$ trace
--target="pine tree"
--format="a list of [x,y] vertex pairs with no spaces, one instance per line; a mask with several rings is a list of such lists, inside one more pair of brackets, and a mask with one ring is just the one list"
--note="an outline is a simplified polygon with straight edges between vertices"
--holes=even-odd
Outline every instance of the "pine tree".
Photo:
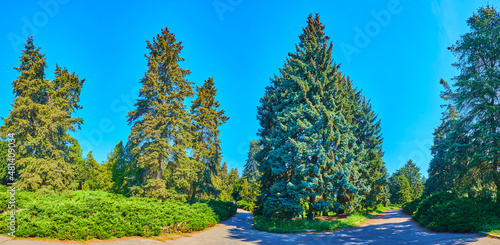
[[40,48],[35,47],[32,36],[29,36],[21,57],[21,66],[14,68],[21,74],[13,83],[13,92],[15,96],[13,107],[8,118],[4,120],[4,125],[0,129],[0,137],[4,138],[9,133],[14,133],[16,137],[16,146],[20,178],[20,187],[32,190],[43,188],[48,188],[56,190],[63,189],[71,189],[75,187],[73,179],[74,175],[71,165],[66,159],[70,144],[73,139],[67,131],[75,132],[84,121],[79,118],[73,118],[71,114],[82,107],[78,105],[81,90],[84,80],[80,80],[76,73],[69,73],[67,69],[56,66],[55,76],[52,81],[45,79],[45,67],[46,69],[45,55],[40,53]]
[[250,143],[250,148],[248,154],[248,155],[244,168],[242,176],[244,178],[248,181],[250,185],[256,182],[260,176],[260,174],[258,168],[258,163],[255,158],[255,156],[260,149],[260,146],[258,141],[253,139]]
[[192,84],[184,77],[191,72],[180,67],[178,63],[185,60],[179,56],[182,49],[181,43],[176,40],[174,34],[170,33],[168,28],[164,28],[152,42],[146,42],[149,53],[146,57],[148,62],[148,69],[141,81],[142,86],[134,110],[128,113],[128,123],[133,127],[128,139],[133,146],[132,154],[134,159],[140,167],[145,169],[145,178],[140,188],[144,188],[145,192],[155,196],[159,199],[164,199],[177,193],[188,193],[192,183],[197,177],[196,162],[190,159],[186,153],[190,148],[192,144],[191,124],[190,117],[185,104],[185,98],[193,96]]
[[460,123],[466,134],[473,139],[468,143],[468,148],[472,149],[474,153],[469,161],[462,162],[468,164],[464,168],[469,182],[476,182],[482,185],[494,185],[493,189],[499,192],[496,199],[500,202],[500,115],[500,48],[497,43],[500,36],[500,13],[492,6],[482,7],[467,21],[471,31],[460,38],[455,45],[449,48],[459,61],[452,65],[459,69],[461,73],[453,79],[455,91],[452,95],[452,100],[460,114]]
[[191,112],[194,130],[194,138],[193,147],[194,151],[193,158],[200,166],[196,166],[197,172],[197,177],[191,186],[192,190],[191,199],[193,202],[198,191],[205,193],[214,195],[219,194],[211,181],[211,177],[216,171],[217,166],[220,164],[221,157],[221,150],[219,137],[220,131],[219,127],[230,118],[224,115],[224,110],[219,110],[220,104],[215,99],[217,90],[214,84],[213,78],[208,78],[201,87],[196,86],[196,98],[193,102],[191,108]]
[[307,200],[309,208],[307,217],[312,218],[316,211],[327,211],[332,206],[339,212],[352,212],[359,204],[359,190],[365,188],[359,169],[363,164],[356,153],[362,151],[354,138],[352,125],[347,121],[342,113],[342,102],[341,91],[337,86],[342,78],[338,70],[339,66],[333,63],[331,55],[333,45],[328,43],[329,38],[323,33],[324,27],[320,22],[318,14],[314,19],[311,14],[308,19],[308,26],[303,28],[304,33],[299,36],[300,40],[294,53],[289,53],[284,68],[280,69],[280,75],[271,80],[272,85],[267,88],[258,111],[258,118],[262,128],[259,132],[262,148],[256,157],[260,165],[258,170],[263,173],[260,202],[263,206],[264,216],[272,218],[293,218],[302,212],[301,200]]

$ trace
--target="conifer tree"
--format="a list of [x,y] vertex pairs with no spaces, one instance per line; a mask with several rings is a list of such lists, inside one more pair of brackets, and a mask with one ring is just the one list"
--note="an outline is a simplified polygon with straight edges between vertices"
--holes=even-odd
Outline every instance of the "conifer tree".
[[258,163],[255,158],[256,153],[260,150],[260,147],[257,140],[252,140],[250,143],[250,148],[248,154],[248,155],[244,168],[242,176],[243,178],[247,179],[250,185],[257,181],[260,176],[258,168]]
[[363,202],[365,207],[373,207],[382,204],[387,204],[389,197],[389,190],[387,176],[387,170],[382,159],[384,153],[382,149],[381,121],[377,119],[378,115],[374,111],[370,103],[360,92],[355,93],[355,101],[353,123],[356,127],[354,133],[357,140],[357,144],[363,146],[365,151],[362,154],[362,161],[367,164],[365,168],[360,168],[362,174],[362,178],[366,180],[366,185],[370,186],[370,189],[363,194],[365,200]]
[[14,68],[21,74],[13,83],[13,92],[15,96],[13,107],[8,118],[4,119],[4,125],[0,129],[0,137],[4,138],[9,133],[14,133],[16,137],[16,143],[20,179],[20,187],[32,190],[43,188],[48,188],[56,190],[74,188],[74,175],[71,164],[67,162],[66,156],[69,150],[69,145],[73,139],[67,131],[76,131],[82,123],[82,119],[72,117],[72,113],[81,108],[78,104],[81,90],[84,80],[80,80],[76,73],[69,73],[67,69],[56,66],[55,76],[52,81],[45,79],[45,68],[47,68],[45,57],[33,43],[33,38],[29,36],[21,57],[21,66]]
[[420,172],[420,168],[410,159],[404,166],[396,171],[389,179],[390,183],[391,202],[400,204],[404,204],[406,202],[411,201],[421,196],[423,192],[425,179],[421,176]]
[[115,147],[112,153],[109,153],[107,163],[111,171],[111,177],[113,184],[113,190],[115,193],[126,194],[128,193],[128,185],[126,177],[128,176],[129,172],[129,165],[127,161],[126,150],[121,140]]
[[[433,145],[431,149],[432,158],[430,162],[428,172],[429,178],[425,183],[425,193],[428,195],[440,191],[450,191],[454,189],[456,183],[456,174],[454,170],[455,167],[453,161],[455,152],[453,152],[453,145],[457,139],[455,136],[458,129],[456,128],[457,122],[457,113],[453,105],[451,104],[440,106],[443,107],[447,107],[443,114],[440,127],[436,128],[433,134]],[[448,102],[452,91],[448,84],[443,80],[440,81],[445,90],[441,92],[441,98]]]
[[7,185],[8,171],[7,173],[8,168],[8,164],[7,160],[8,154],[8,145],[7,141],[0,141],[0,184],[5,185]]
[[[462,162],[469,182],[474,182],[484,185],[495,185],[494,189],[500,192],[500,112],[500,49],[498,42],[500,35],[500,13],[492,6],[482,7],[467,21],[471,31],[460,38],[455,45],[449,48],[459,61],[452,65],[459,69],[461,73],[453,79],[455,91],[452,95],[453,102],[460,114],[460,124],[466,135],[472,138],[467,147],[474,151],[469,161]],[[499,193],[497,199],[500,204],[500,193]]]
[[341,91],[337,86],[342,78],[338,70],[339,66],[333,63],[331,55],[332,45],[328,43],[329,38],[323,33],[324,27],[320,22],[318,14],[314,19],[310,14],[307,27],[303,28],[304,33],[299,36],[300,40],[294,53],[289,53],[284,68],[280,69],[280,75],[271,80],[272,85],[267,88],[258,111],[258,118],[262,128],[259,132],[262,148],[255,158],[260,163],[259,170],[263,174],[260,200],[265,217],[274,218],[293,218],[302,212],[301,200],[306,200],[309,206],[308,217],[312,219],[317,211],[327,211],[331,206],[338,212],[352,212],[359,204],[360,189],[366,189],[358,168],[364,167],[357,152],[364,150],[356,144],[352,126],[342,114],[342,102]]
[[181,42],[177,42],[176,38],[166,27],[151,42],[147,41],[147,48],[150,52],[146,56],[148,63],[148,69],[140,82],[142,86],[134,110],[128,113],[128,123],[133,127],[128,139],[133,146],[132,153],[137,164],[145,170],[143,182],[139,187],[144,189],[143,195],[154,195],[159,199],[164,199],[177,193],[188,193],[192,183],[197,178],[196,161],[190,159],[186,152],[192,145],[192,137],[190,116],[185,104],[185,99],[193,96],[193,90],[192,83],[185,78],[191,71],[181,68],[179,64],[184,59],[179,56],[182,49]]
[[193,149],[194,151],[193,158],[199,166],[196,167],[197,171],[197,178],[193,181],[192,186],[191,200],[194,201],[198,191],[209,194],[217,194],[218,192],[211,181],[211,175],[215,174],[217,167],[220,163],[221,157],[221,150],[219,137],[220,131],[219,127],[230,118],[224,115],[224,110],[219,110],[220,104],[215,99],[217,90],[214,84],[213,78],[208,78],[201,87],[196,86],[196,98],[193,102],[191,108],[191,112],[193,124]]

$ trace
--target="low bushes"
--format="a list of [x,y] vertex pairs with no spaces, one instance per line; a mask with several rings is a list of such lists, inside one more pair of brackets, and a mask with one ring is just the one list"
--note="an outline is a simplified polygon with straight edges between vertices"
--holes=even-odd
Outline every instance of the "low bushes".
[[[236,205],[229,202],[215,201],[210,201],[203,203],[190,204],[172,201],[166,201],[160,202],[152,198],[127,198],[123,196],[99,191],[77,191],[60,194],[53,194],[37,195],[27,192],[19,192],[15,194],[19,205],[15,208],[21,209],[16,215],[17,222],[16,237],[32,237],[67,240],[77,240],[106,239],[133,236],[151,237],[165,233],[199,231],[216,224],[222,220],[228,218],[236,212]],[[6,207],[1,206],[3,212],[0,216],[0,224],[3,233],[8,234]],[[0,201],[3,206],[4,200],[9,197],[4,193],[0,193]]]
[[500,211],[495,203],[490,197],[482,196],[473,198],[465,197],[458,197],[456,194],[448,192],[440,192],[427,197],[418,202],[412,202],[404,205],[403,209],[405,213],[412,214],[412,218],[424,226],[436,231],[463,232],[474,232],[480,230],[480,228],[488,224],[500,224]]
[[411,215],[416,211],[422,200],[421,198],[418,198],[410,202],[406,203],[402,206],[402,210],[405,214],[410,215]]
[[239,208],[252,212],[253,212],[255,208],[255,204],[250,202],[248,202],[244,200],[239,200],[241,201],[237,201],[236,204],[238,207]]

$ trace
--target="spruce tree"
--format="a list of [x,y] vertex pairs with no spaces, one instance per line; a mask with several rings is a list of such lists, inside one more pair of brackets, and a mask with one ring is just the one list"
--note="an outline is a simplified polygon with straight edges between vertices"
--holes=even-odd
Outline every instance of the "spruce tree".
[[406,202],[411,201],[421,196],[423,192],[425,179],[421,176],[420,172],[420,168],[410,159],[403,167],[399,169],[391,176],[389,180],[390,182],[391,202],[395,203],[402,204]]
[[262,128],[259,132],[262,148],[256,156],[262,176],[261,197],[259,201],[263,207],[263,215],[272,218],[293,218],[302,212],[301,200],[305,200],[309,206],[308,217],[312,219],[317,211],[328,211],[331,206],[338,212],[352,212],[359,204],[359,190],[365,187],[359,169],[363,164],[357,152],[364,150],[356,144],[352,125],[347,121],[342,113],[342,102],[341,91],[337,86],[342,78],[338,70],[339,66],[333,63],[331,54],[333,45],[328,43],[329,37],[324,34],[324,27],[319,20],[318,14],[315,18],[310,14],[307,27],[303,28],[304,33],[299,36],[300,41],[294,53],[289,53],[284,68],[280,69],[280,75],[271,80],[272,85],[267,88],[258,111],[258,118]]
[[213,78],[208,78],[201,87],[196,86],[196,99],[192,102],[191,111],[193,126],[193,158],[199,166],[196,166],[197,172],[197,178],[192,182],[191,199],[194,202],[196,194],[200,191],[204,193],[216,195],[218,193],[211,181],[211,175],[215,174],[217,166],[220,164],[221,157],[221,151],[219,135],[221,130],[218,128],[230,118],[224,115],[224,110],[219,110],[220,104],[215,99],[217,91]]
[[139,187],[144,189],[143,195],[154,195],[159,199],[164,199],[177,193],[188,193],[192,183],[197,179],[196,162],[188,157],[186,152],[192,145],[192,139],[190,115],[185,104],[185,99],[193,96],[193,90],[192,83],[185,78],[191,71],[181,68],[179,62],[185,60],[179,56],[183,46],[166,27],[151,42],[147,41],[147,48],[150,53],[146,55],[148,68],[140,82],[142,86],[137,101],[134,105],[135,109],[128,114],[128,123],[133,126],[128,139],[133,146],[132,153],[137,164],[145,170],[143,182]]
[[258,163],[255,158],[256,153],[261,149],[257,140],[252,140],[250,143],[250,147],[247,158],[242,175],[243,178],[247,179],[250,185],[254,183],[258,180],[260,176],[258,168]]
[[126,150],[121,140],[114,148],[113,152],[109,153],[108,156],[107,164],[110,168],[112,177],[111,177],[113,184],[113,190],[115,193],[126,194],[128,193],[128,183],[126,178],[129,173],[129,165],[127,161]]
[[9,133],[14,133],[16,137],[16,146],[20,178],[20,187],[32,190],[43,188],[48,188],[56,190],[75,188],[71,163],[67,162],[67,156],[72,139],[68,131],[75,132],[84,121],[79,118],[73,118],[72,114],[82,107],[78,105],[79,97],[84,80],[80,80],[76,73],[69,73],[67,69],[56,66],[55,75],[52,81],[45,79],[45,68],[47,68],[45,57],[33,43],[33,38],[29,36],[21,57],[21,66],[14,68],[21,74],[13,83],[13,92],[15,96],[13,107],[8,118],[4,119],[4,124],[0,129],[0,137],[4,138]]

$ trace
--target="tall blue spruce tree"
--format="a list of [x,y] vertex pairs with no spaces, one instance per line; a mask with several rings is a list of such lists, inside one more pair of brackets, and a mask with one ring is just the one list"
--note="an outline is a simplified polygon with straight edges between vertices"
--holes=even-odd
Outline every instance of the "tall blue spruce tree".
[[300,41],[294,53],[290,53],[279,76],[275,76],[261,101],[262,105],[258,109],[258,117],[261,127],[259,131],[261,149],[256,155],[256,159],[259,163],[259,170],[262,174],[261,179],[261,194],[259,201],[263,208],[263,215],[270,218],[291,218],[299,215],[303,210],[302,201],[308,204],[308,218],[313,218],[316,212],[334,210],[340,213],[353,211],[359,204],[353,200],[357,200],[361,189],[366,189],[359,168],[364,166],[358,153],[365,151],[356,142],[353,132],[354,128],[345,118],[342,112],[342,105],[346,102],[338,86],[343,78],[332,58],[332,45],[323,31],[325,27],[321,23],[318,16],[309,15],[307,27],[303,28],[304,33],[299,36]]

